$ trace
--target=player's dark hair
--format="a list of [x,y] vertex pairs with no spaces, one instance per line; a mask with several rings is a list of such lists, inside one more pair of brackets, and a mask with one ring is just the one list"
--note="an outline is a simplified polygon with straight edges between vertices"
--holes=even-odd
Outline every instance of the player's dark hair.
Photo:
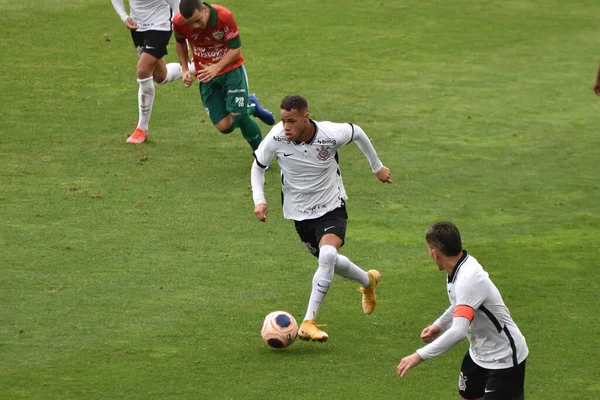
[[179,10],[182,16],[186,19],[187,19],[191,18],[195,11],[198,10],[202,10],[203,5],[202,1],[198,0],[181,0],[179,6]]
[[462,250],[462,242],[459,230],[452,222],[442,221],[444,222],[436,222],[428,228],[425,235],[425,239],[428,244],[442,253],[447,256],[455,256],[460,254]]
[[280,109],[283,109],[287,111],[290,111],[294,109],[304,112],[308,109],[308,104],[307,100],[303,97],[299,95],[288,95],[281,101]]

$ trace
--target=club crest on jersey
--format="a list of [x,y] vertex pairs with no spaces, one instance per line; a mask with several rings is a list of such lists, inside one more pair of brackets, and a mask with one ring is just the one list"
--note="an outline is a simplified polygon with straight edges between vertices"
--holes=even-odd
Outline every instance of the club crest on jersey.
[[330,155],[329,147],[322,146],[320,149],[318,147],[317,150],[318,152],[317,157],[319,160],[324,161],[328,160],[331,154]]
[[311,242],[302,242],[302,243],[311,254],[316,254],[318,250],[309,243]]
[[467,376],[463,374],[463,373],[461,370],[459,377],[459,390],[464,391],[465,391],[467,387],[466,383],[468,380]]
[[223,33],[222,31],[214,31],[212,34],[215,39],[220,40],[222,39],[224,34]]

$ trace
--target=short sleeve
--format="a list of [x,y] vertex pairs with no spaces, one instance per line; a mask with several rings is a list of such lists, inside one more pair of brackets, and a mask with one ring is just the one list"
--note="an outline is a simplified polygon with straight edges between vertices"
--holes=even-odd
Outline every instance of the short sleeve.
[[232,13],[228,12],[230,13],[225,14],[222,21],[223,23],[224,41],[228,42],[235,39],[239,37],[240,35],[237,25]]
[[483,303],[486,297],[486,288],[487,286],[484,277],[475,275],[477,276],[469,277],[466,279],[460,279],[455,283],[456,305],[467,305],[476,311]]
[[336,147],[338,148],[347,144],[353,141],[354,137],[355,130],[357,126],[350,123],[341,123],[336,125]]
[[264,168],[269,166],[276,154],[276,147],[275,149],[276,142],[273,135],[268,134],[261,142],[258,148],[255,150],[254,155],[255,158],[260,167]]

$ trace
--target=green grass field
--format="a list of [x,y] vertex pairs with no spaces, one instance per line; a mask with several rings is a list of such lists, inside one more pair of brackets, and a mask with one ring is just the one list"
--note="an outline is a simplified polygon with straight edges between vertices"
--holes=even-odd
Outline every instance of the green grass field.
[[[306,95],[315,120],[350,121],[363,127],[392,173],[393,185],[380,185],[360,151],[353,144],[341,150],[341,166],[348,195],[349,223],[344,254],[366,269],[377,268],[383,273],[376,313],[364,317],[355,284],[336,277],[319,316],[331,338],[326,344],[299,342],[282,351],[270,350],[257,332],[263,316],[280,308],[302,320],[316,263],[300,244],[291,221],[282,219],[277,166],[267,172],[268,222],[262,225],[254,217],[249,178],[252,153],[238,131],[224,137],[213,128],[203,110],[196,87],[187,90],[179,83],[158,87],[148,142],[138,146],[124,144],[137,119],[136,54],[128,34],[108,0],[0,1],[0,280],[0,399],[456,399],[457,375],[467,342],[398,378],[395,373],[400,358],[420,347],[419,333],[448,306],[443,275],[428,257],[424,242],[424,229],[437,220],[453,220],[461,229],[465,248],[487,268],[529,343],[525,396],[529,399],[600,399],[599,279],[600,275],[600,100],[591,89],[600,59],[599,3],[593,0],[423,1],[332,1],[226,2],[240,26],[251,89],[274,112],[286,93]],[[177,60],[172,41],[167,61]]]

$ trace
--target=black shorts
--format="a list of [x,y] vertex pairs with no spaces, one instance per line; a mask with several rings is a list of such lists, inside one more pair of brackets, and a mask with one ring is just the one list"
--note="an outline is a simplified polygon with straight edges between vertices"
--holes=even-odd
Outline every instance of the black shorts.
[[164,55],[168,54],[167,50],[167,46],[170,40],[172,33],[171,31],[160,31],[152,30],[141,32],[131,30],[131,35],[139,56],[144,52],[149,54],[158,59],[162,58]]
[[514,367],[503,369],[489,369],[483,368],[474,363],[467,351],[462,364],[459,379],[459,394],[466,399],[477,399],[482,397],[486,400],[520,400],[524,399],[524,385],[526,360]]
[[339,237],[342,241],[342,246],[344,242],[348,217],[345,205],[343,202],[340,207],[329,212],[319,218],[300,221],[294,221],[297,232],[304,245],[310,253],[317,257],[319,256],[319,242],[324,235],[332,233]]

